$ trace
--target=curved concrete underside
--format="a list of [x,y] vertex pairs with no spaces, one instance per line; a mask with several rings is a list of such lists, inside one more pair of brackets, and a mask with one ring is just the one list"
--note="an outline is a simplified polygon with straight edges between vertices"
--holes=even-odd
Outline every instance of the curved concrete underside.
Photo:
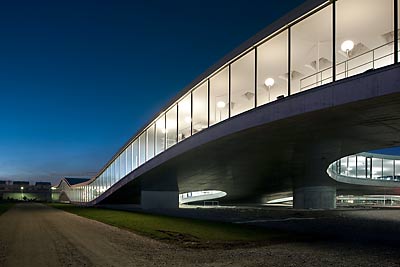
[[[155,157],[128,175],[88,205],[104,202],[132,203],[141,190],[152,191],[174,191],[185,192],[203,190],[221,190],[228,193],[224,200],[228,202],[243,201],[255,202],[268,200],[268,195],[279,192],[291,191],[295,188],[322,186],[333,186],[340,190],[375,190],[378,188],[337,182],[329,177],[326,172],[330,163],[344,156],[364,151],[400,145],[400,65],[396,64],[303,92],[268,104],[231,118],[194,135]],[[382,186],[382,190],[397,190],[390,187]]]

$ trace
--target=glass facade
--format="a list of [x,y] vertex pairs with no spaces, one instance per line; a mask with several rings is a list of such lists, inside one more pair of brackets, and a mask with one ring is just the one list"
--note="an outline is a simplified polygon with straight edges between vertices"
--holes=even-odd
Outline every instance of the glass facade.
[[329,168],[334,173],[344,176],[353,178],[357,178],[379,180],[383,180],[400,182],[400,157],[389,156],[383,155],[364,153],[360,153],[362,154],[348,156],[341,159],[331,164]]
[[[283,27],[222,66],[200,82],[164,111],[130,143],[112,163],[108,166],[89,185],[75,186],[71,193],[74,199],[89,201],[99,195],[119,180],[145,162],[173,146],[177,143],[215,124],[254,108],[324,84],[386,66],[394,63],[398,45],[398,23],[394,23],[394,18],[400,12],[399,7],[395,8],[394,0],[338,0],[328,1],[290,24],[286,23]],[[389,161],[362,155],[358,155],[339,160],[334,166],[340,174],[359,178],[384,179],[383,177],[398,177],[400,172],[400,161]]]

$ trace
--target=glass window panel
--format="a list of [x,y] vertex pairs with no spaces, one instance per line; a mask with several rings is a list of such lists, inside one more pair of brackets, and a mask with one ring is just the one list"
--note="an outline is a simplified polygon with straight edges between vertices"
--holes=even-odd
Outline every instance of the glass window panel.
[[155,138],[155,124],[152,124],[147,130],[147,155],[146,159],[148,160],[154,157],[155,147],[155,142],[154,144]]
[[140,135],[139,140],[139,166],[143,164],[145,162],[146,158],[146,132],[144,132]]
[[167,141],[167,149],[175,144],[176,144],[177,140],[177,108],[178,107],[174,106],[167,112],[166,117],[166,121]]
[[231,110],[231,117],[236,115],[244,112],[254,107],[255,101],[255,52],[256,51],[252,50],[231,64],[231,102],[230,106]]
[[178,142],[183,140],[191,135],[191,119],[192,121],[191,112],[191,95],[189,94],[178,103]]
[[109,181],[108,179],[107,190],[110,187],[113,182],[115,175],[115,162],[113,162],[110,167],[111,167],[110,172]]
[[94,186],[93,193],[93,198],[97,198],[98,196],[98,177],[93,183],[93,188]]
[[101,191],[102,184],[102,181],[104,177],[105,173],[103,173],[103,175],[98,178],[97,179],[97,188],[98,194],[99,196],[102,192]]
[[132,164],[132,144],[130,144],[127,149],[126,152],[126,165],[127,163],[126,170],[126,174],[130,173],[133,169]]
[[165,146],[166,134],[165,119],[165,115],[164,113],[156,122],[156,155],[164,151]]
[[108,186],[108,182],[110,178],[111,166],[111,165],[107,168],[106,173],[106,174],[104,178],[103,186],[104,192]]
[[136,169],[139,165],[139,142],[137,138],[132,144],[132,161],[133,169]]
[[87,200],[91,201],[93,200],[94,190],[94,185],[92,182],[89,186],[89,199]]
[[258,47],[257,48],[257,106],[265,104],[283,97],[287,96],[288,88],[287,76],[288,70],[288,34],[286,30]]
[[106,191],[108,187],[109,182],[111,178],[110,179],[111,175],[111,165],[110,165],[107,170],[107,174],[105,178],[103,186],[103,190]]
[[367,178],[372,178],[372,158],[368,157],[366,159],[367,164],[366,168],[367,174]]
[[121,178],[122,174],[122,162],[123,164],[122,159],[122,153],[116,160],[117,164],[116,171],[116,178],[114,182],[114,183],[118,181]]
[[98,178],[99,190],[99,194],[103,193],[104,180],[107,174],[107,169],[106,169],[103,174],[103,175]]
[[382,177],[382,159],[374,158],[372,158],[372,178],[375,179],[381,179]]
[[400,160],[395,160],[395,171],[396,179],[400,180]]
[[[398,0],[398,13],[397,11],[398,19],[398,29],[399,35],[398,33],[399,40],[398,38],[400,44],[400,4]],[[399,50],[398,54],[398,58],[400,58],[400,45],[398,45],[398,52]]]
[[117,181],[119,174],[119,158],[117,158],[116,160],[115,158],[114,165],[114,175],[110,186],[111,186]]
[[393,179],[394,171],[394,160],[388,159],[383,159],[383,178],[387,180],[391,180]]
[[291,92],[292,94],[331,82],[332,80],[332,28],[332,5],[329,6],[308,17],[296,24],[291,29]]
[[347,157],[343,157],[345,158],[341,158],[340,161],[340,175],[347,176]]
[[114,176],[112,181],[111,186],[119,179],[120,175],[120,159],[119,157],[115,160],[114,165]]
[[120,179],[126,175],[126,151],[122,151],[124,152],[120,155],[120,172],[119,179]]
[[356,177],[356,156],[349,156],[348,159],[348,173],[347,175],[351,177]]
[[114,165],[112,162],[110,166],[109,165],[108,176],[106,180],[105,189],[106,190],[110,187],[112,179],[113,179],[113,175]]
[[208,86],[207,82],[204,82],[204,83],[194,90],[192,94],[193,94],[193,134],[198,132],[208,127]]
[[361,73],[371,69],[382,67],[393,63],[393,0],[339,0],[336,4],[336,59],[337,63],[336,78],[340,79]]
[[362,156],[357,156],[357,178],[366,178],[366,157]]
[[212,125],[228,118],[229,113],[228,109],[229,89],[229,72],[228,67],[226,67],[214,76],[210,78],[210,125]]

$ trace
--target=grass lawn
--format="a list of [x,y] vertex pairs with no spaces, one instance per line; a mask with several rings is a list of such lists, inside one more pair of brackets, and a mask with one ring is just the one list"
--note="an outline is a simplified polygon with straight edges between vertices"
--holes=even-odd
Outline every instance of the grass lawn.
[[255,241],[272,242],[287,239],[288,235],[284,233],[264,230],[265,229],[227,223],[211,222],[207,221],[190,219],[156,215],[134,212],[111,210],[107,209],[79,207],[67,204],[49,204],[50,206],[87,218],[95,220],[153,238],[161,240],[174,241],[185,244],[232,243],[254,243]]
[[5,202],[7,203],[0,203],[0,215],[5,212],[9,209],[15,204],[13,203],[9,203]]

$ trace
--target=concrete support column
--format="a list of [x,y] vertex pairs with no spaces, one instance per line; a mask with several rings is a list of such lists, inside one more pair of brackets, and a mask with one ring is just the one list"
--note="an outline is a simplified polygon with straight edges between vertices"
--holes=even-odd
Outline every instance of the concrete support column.
[[179,192],[177,191],[150,191],[142,190],[141,193],[141,205],[142,209],[175,209],[179,208]]
[[308,186],[306,187],[299,187],[294,190],[294,209],[336,209],[336,186]]

